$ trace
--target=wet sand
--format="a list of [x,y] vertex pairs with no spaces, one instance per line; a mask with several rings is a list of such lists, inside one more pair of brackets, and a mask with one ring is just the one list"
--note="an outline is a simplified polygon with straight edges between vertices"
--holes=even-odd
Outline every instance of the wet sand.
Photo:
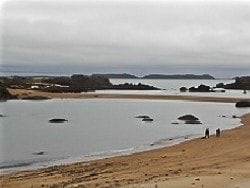
[[[136,187],[151,187],[188,188],[197,187],[214,188],[218,187],[237,188],[250,188],[250,113],[241,117],[243,125],[231,130],[223,131],[220,138],[212,136],[208,139],[199,138],[169,147],[123,156],[65,165],[30,171],[18,172],[0,176],[1,185],[3,188],[7,187],[14,188],[18,187],[22,188],[51,187]],[[224,100],[229,100],[226,102],[234,102],[234,99],[214,100],[210,98],[211,102],[221,102]]]

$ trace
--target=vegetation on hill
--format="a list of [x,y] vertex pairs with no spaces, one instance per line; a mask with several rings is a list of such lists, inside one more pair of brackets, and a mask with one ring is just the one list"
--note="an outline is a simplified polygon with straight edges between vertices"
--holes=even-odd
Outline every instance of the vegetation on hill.
[[19,89],[31,89],[44,91],[49,92],[84,92],[97,90],[104,89],[125,89],[132,90],[130,89],[139,90],[154,90],[159,88],[142,84],[134,84],[124,83],[126,84],[113,85],[107,77],[102,75],[91,75],[91,76],[80,74],[75,74],[71,76],[56,76],[58,77],[53,76],[49,77],[50,76],[42,77],[24,77],[20,76],[6,77],[0,77],[0,81],[2,82],[4,86],[8,88]]
[[4,100],[13,99],[17,97],[12,95],[11,95],[4,85],[2,84],[0,84],[0,100]]

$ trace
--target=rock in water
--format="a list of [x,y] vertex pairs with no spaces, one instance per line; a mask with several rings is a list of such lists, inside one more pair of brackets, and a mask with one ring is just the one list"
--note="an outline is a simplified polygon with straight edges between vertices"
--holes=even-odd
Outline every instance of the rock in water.
[[63,123],[67,121],[68,121],[68,120],[61,118],[53,118],[55,119],[50,119],[49,122],[52,123]]
[[177,119],[184,121],[185,121],[185,124],[202,124],[199,119],[200,118],[195,117],[194,115],[188,114],[183,116],[182,116]]
[[193,115],[189,114],[182,116],[177,119],[187,121],[190,120],[200,120],[198,118]]
[[141,115],[134,117],[137,118],[143,118],[141,119],[147,118],[151,118],[147,115]]
[[154,120],[151,118],[143,118],[142,121],[148,122],[152,122]]
[[250,101],[240,101],[236,103],[235,106],[238,107],[250,107]]

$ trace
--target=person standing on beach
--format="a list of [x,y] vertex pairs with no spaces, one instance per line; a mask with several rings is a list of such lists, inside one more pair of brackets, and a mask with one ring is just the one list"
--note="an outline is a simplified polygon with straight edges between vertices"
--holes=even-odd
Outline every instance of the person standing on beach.
[[220,129],[218,127],[216,130],[216,137],[220,137]]
[[209,128],[206,128],[205,133],[205,138],[209,138]]

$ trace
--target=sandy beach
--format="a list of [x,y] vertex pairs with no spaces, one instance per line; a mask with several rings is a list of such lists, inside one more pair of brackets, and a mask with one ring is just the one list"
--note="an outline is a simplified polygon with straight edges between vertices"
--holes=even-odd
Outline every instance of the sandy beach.
[[[187,188],[198,187],[213,188],[217,187],[238,188],[250,188],[250,114],[246,114],[240,118],[243,125],[231,130],[223,131],[220,138],[212,136],[208,139],[199,138],[169,147],[142,152],[130,155],[65,165],[35,170],[18,172],[2,175],[0,176],[1,186],[4,187],[14,188],[18,187],[22,188],[55,187],[122,187],[126,188],[133,187],[152,187]],[[39,95],[42,96],[48,96],[52,98],[91,98],[95,97],[104,98],[133,98],[152,99],[185,100],[213,102],[236,102],[240,99],[204,97],[180,96],[162,96],[140,95],[130,95],[94,94],[59,94],[22,90],[9,90],[13,94],[19,94],[19,97]]]
[[43,92],[38,90],[16,89],[8,89],[9,91],[12,95],[16,95],[21,99],[25,97],[40,96],[51,98],[59,98],[63,99],[70,98],[82,98],[80,99],[89,98],[93,98],[114,99],[139,99],[160,100],[187,100],[201,102],[212,102],[231,103],[235,103],[241,100],[250,100],[247,98],[240,98],[216,97],[197,96],[177,95],[163,95],[141,94],[113,94],[109,93],[107,94],[91,92],[81,93],[57,93]]

